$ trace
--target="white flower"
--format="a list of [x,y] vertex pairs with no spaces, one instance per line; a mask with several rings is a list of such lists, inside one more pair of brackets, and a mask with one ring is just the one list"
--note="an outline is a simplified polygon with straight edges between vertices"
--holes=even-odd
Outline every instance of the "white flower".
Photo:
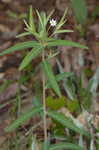
[[52,27],[56,26],[56,20],[52,19],[50,20],[50,24]]

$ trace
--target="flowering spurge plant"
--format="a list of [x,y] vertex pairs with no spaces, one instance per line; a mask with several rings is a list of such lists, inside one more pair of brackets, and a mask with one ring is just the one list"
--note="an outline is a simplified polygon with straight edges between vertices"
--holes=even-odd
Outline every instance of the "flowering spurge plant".
[[[56,34],[71,32],[74,32],[71,30],[62,30],[61,28],[64,24],[66,21],[66,16],[67,10],[65,11],[63,16],[62,17],[59,22],[55,22],[57,21],[51,17],[53,13],[53,10],[47,17],[44,12],[40,13],[36,10],[36,12],[38,17],[38,21],[39,22],[35,23],[32,13],[32,7],[30,7],[29,14],[29,20],[28,22],[24,21],[26,27],[25,28],[25,32],[17,36],[17,37],[21,37],[29,35],[33,36],[36,40],[19,43],[15,45],[0,53],[0,56],[16,51],[23,50],[31,47],[31,51],[29,51],[22,61],[19,67],[19,70],[23,70],[25,67],[31,63],[31,61],[39,56],[41,56],[41,62],[39,66],[40,66],[43,72],[42,75],[42,96],[43,106],[34,107],[25,113],[16,120],[9,126],[4,130],[8,132],[16,128],[17,128],[27,120],[34,116],[36,113],[43,112],[44,133],[44,140],[46,143],[47,139],[47,115],[53,119],[58,121],[59,122],[64,125],[64,127],[72,130],[88,137],[90,136],[89,133],[82,128],[78,128],[73,122],[58,112],[53,112],[55,111],[49,110],[47,112],[46,105],[46,89],[50,87],[56,94],[59,98],[60,97],[62,96],[60,88],[58,83],[61,79],[63,77],[63,73],[61,73],[56,77],[53,72],[51,65],[49,62],[49,60],[59,54],[59,52],[53,53],[51,49],[52,47],[61,46],[66,46],[77,47],[85,49],[89,49],[85,46],[81,45],[81,44],[66,40],[56,39],[54,38]],[[82,149],[81,147],[74,144],[71,145],[71,147],[69,143],[66,145],[62,144],[60,145],[64,147],[62,148],[70,148],[70,147],[74,149]],[[53,32],[50,36],[49,32],[49,28],[53,26]],[[53,146],[51,149],[55,149]],[[49,54],[50,51],[50,56]],[[47,82],[46,80],[47,77]]]

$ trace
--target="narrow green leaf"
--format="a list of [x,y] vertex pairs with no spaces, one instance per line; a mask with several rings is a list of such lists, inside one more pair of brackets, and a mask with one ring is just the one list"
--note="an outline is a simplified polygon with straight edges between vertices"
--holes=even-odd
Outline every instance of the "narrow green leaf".
[[66,22],[66,19],[65,19],[67,12],[68,9],[66,9],[61,19],[57,25],[56,28],[56,30],[60,29],[62,25]]
[[59,51],[53,54],[49,54],[47,58],[47,60],[49,60],[54,57],[58,55],[60,52]]
[[[74,100],[76,96],[73,84],[73,82],[71,82],[71,80],[66,79],[68,78],[63,78],[64,82],[63,81],[63,86],[66,93],[71,100]],[[63,73],[63,68],[59,60],[57,58],[56,62],[57,60],[57,63],[60,73]],[[74,74],[71,76],[69,77],[74,77]],[[67,82],[69,81],[70,83]]]
[[88,11],[86,5],[85,0],[71,0],[71,5],[73,9],[76,19],[78,23],[82,24],[86,23],[87,18],[88,14]]
[[60,24],[64,21],[68,10],[68,8],[66,8],[62,17],[59,23]]
[[90,150],[95,150],[95,148],[96,150],[95,145],[93,137],[90,142]]
[[25,32],[23,33],[22,33],[16,36],[16,38],[23,37],[24,36],[31,35],[31,33],[29,32]]
[[41,12],[41,17],[43,24],[43,26],[46,26],[47,20],[45,12]]
[[52,10],[48,16],[47,19],[47,23],[54,12],[54,10]]
[[36,150],[36,140],[32,139],[31,148],[31,150]]
[[43,29],[43,24],[42,19],[39,12],[38,11],[37,9],[36,12],[39,19],[40,23]]
[[0,56],[2,56],[6,54],[8,54],[12,52],[17,51],[24,50],[24,49],[33,47],[37,45],[41,45],[37,42],[35,41],[27,41],[29,42],[25,42],[19,43],[7,49],[0,53]]
[[82,147],[84,147],[84,142],[82,134],[81,136],[80,134],[79,139],[78,145]]
[[30,27],[27,22],[28,21],[24,20],[24,23],[27,28],[30,29]]
[[69,33],[74,31],[72,30],[56,30],[54,33],[54,34],[59,33]]
[[59,30],[66,22],[68,20],[65,19],[64,21],[57,25],[55,31]]
[[81,48],[88,49],[88,47],[86,46],[84,46],[78,43],[66,40],[53,40],[55,41],[48,42],[48,46],[68,46]]
[[23,114],[16,120],[10,125],[7,127],[5,129],[6,132],[10,132],[17,128],[21,125],[26,121],[30,119],[32,117],[38,113],[42,110],[42,107],[35,107],[37,108],[33,108]]
[[50,142],[51,139],[48,137],[48,139],[44,140],[44,141],[41,146],[41,149],[39,150],[49,150]]
[[86,136],[88,137],[91,135],[89,133],[82,128],[82,129],[77,127],[77,125],[76,127],[72,120],[68,117],[67,117],[62,114],[58,112],[52,111],[50,111],[52,110],[48,111],[48,115],[52,118],[54,119],[63,125],[67,128],[72,130],[76,132]]
[[29,17],[29,24],[33,32],[35,32],[36,31],[34,21],[32,11],[33,13],[32,6],[30,6]]
[[48,78],[48,80],[50,84],[50,85],[59,97],[61,97],[61,93],[58,85],[55,77],[52,71],[51,65],[47,62],[49,61],[43,61],[43,68]]
[[87,88],[92,94],[95,94],[99,85],[99,69],[98,67],[94,75],[89,81]]
[[60,150],[65,149],[78,150],[85,150],[83,148],[75,144],[71,143],[61,143],[57,144],[53,144],[52,146],[50,146],[49,150],[57,150],[60,149],[58,150],[62,149]]
[[[63,72],[55,76],[57,82],[60,82],[58,81],[63,80],[74,75],[73,74],[72,72]],[[49,82],[47,80],[46,87],[47,88],[51,87],[50,86]]]
[[25,68],[30,62],[42,52],[43,48],[42,46],[36,46],[29,52],[28,53],[25,57],[20,65],[19,70],[21,70]]
[[61,72],[63,73],[58,73],[60,74],[56,75],[56,79],[57,81],[64,80],[64,78],[67,78],[73,76],[73,73],[71,72]]
[[54,41],[56,39],[47,37],[44,39],[46,42],[50,41]]

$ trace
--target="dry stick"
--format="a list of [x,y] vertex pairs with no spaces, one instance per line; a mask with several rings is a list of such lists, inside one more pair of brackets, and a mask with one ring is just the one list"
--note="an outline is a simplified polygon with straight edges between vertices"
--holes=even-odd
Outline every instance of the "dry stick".
[[[45,91],[46,93],[45,89],[46,91],[45,86],[45,77],[44,72],[42,77],[43,87],[43,106],[44,116],[43,120],[44,126],[44,139],[46,142],[47,138],[47,125],[46,112],[46,104],[45,97],[46,99],[46,95]],[[46,60],[45,59],[45,55],[43,50],[42,55],[42,61]]]

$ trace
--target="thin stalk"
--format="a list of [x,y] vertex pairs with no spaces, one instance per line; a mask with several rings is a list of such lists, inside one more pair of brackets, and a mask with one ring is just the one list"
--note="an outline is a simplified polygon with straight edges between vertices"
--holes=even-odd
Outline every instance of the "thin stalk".
[[[46,94],[45,81],[45,76],[43,72],[42,77],[43,91],[43,109],[44,115],[43,119],[44,127],[44,139],[46,142],[47,138],[47,124],[46,111],[46,100],[45,102]],[[46,60],[45,59],[45,54],[43,50],[42,55],[42,61]]]

